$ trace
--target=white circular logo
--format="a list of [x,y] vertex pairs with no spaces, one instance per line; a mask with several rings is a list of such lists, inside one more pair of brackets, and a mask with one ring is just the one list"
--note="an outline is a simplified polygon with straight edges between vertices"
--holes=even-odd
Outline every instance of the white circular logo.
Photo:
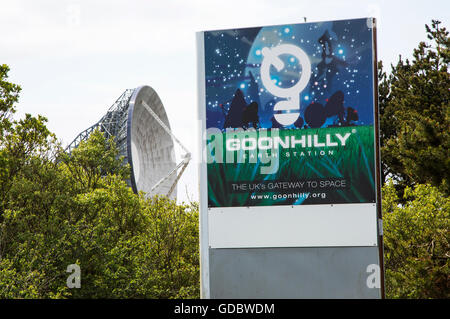
[[[278,102],[274,107],[274,111],[285,111],[300,110],[300,103],[299,94],[308,84],[311,74],[311,63],[306,53],[300,48],[291,44],[283,44],[272,48],[264,47],[261,51],[264,58],[263,59],[260,71],[261,75],[261,79],[263,84],[269,92],[275,96],[288,99]],[[289,88],[284,88],[280,87],[273,82],[270,75],[270,67],[273,65],[280,72],[285,66],[284,62],[280,59],[279,55],[288,54],[294,56],[298,60],[301,67],[300,79],[295,85]],[[298,117],[300,113],[283,113],[279,114],[274,114],[275,119],[282,125],[290,125],[294,123]]]

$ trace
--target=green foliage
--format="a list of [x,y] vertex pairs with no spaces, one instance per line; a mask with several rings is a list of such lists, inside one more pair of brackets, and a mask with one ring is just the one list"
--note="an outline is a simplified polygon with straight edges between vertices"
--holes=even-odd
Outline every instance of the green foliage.
[[393,183],[389,181],[383,189],[384,227],[384,244],[386,275],[386,287],[387,297],[394,298],[450,298],[450,292],[450,199],[435,187],[428,185],[418,185],[414,188],[406,187],[402,201],[406,204],[400,205]]
[[450,97],[450,77],[448,71],[450,56],[450,40],[447,29],[440,27],[440,21],[433,21],[431,27],[426,26],[428,37],[432,44],[421,42],[414,52],[412,61],[400,59],[397,65],[392,67],[392,73],[388,76],[383,72],[381,63],[379,67],[379,76],[381,143],[381,150],[384,176],[394,179],[399,196],[406,186],[421,183],[428,183],[441,188],[448,196],[450,192],[450,109],[449,105]]
[[5,80],[8,78],[9,67],[6,64],[0,65],[0,140],[2,142],[4,133],[10,128],[11,124],[10,119],[10,115],[14,113],[15,111],[14,105],[18,100],[21,89],[18,85],[11,83]]
[[383,198],[384,240],[387,296],[394,298],[450,298],[449,243],[450,203],[448,197],[450,193],[450,110],[449,106],[450,94],[450,77],[448,71],[450,59],[449,34],[439,21],[432,21],[431,28],[426,24],[427,36],[431,44],[421,42],[414,51],[412,61],[400,59],[396,66],[392,66],[392,73],[388,76],[379,63],[379,102],[380,110],[381,146],[383,181],[390,181],[383,187]]
[[[166,198],[145,199],[143,195],[135,195],[123,180],[124,171],[117,156],[117,150],[111,145],[111,152],[104,151],[106,141],[98,131],[75,153],[56,164],[52,161],[41,158],[28,164],[11,182],[8,200],[3,203],[5,207],[3,221],[0,225],[0,297],[7,298],[15,297],[38,298],[68,297],[81,298],[170,298],[177,297],[190,298],[199,297],[198,232],[198,209],[196,205],[179,205]],[[82,289],[67,289],[66,284],[66,267],[74,262],[81,267]]]
[[79,192],[95,189],[102,185],[102,177],[111,174],[117,174],[121,179],[125,179],[129,178],[129,165],[122,165],[124,158],[117,158],[118,154],[118,150],[113,138],[106,140],[100,130],[96,130],[90,135],[88,140],[80,142],[79,146],[73,150],[71,154],[60,154],[60,158],[66,165],[72,186]]
[[[146,199],[143,194],[135,195],[126,183],[129,173],[129,166],[123,165],[123,158],[118,158],[118,150],[113,140],[106,140],[100,131],[95,131],[69,155],[63,151],[45,125],[46,120],[43,116],[34,117],[27,114],[23,120],[9,121],[7,126],[2,127],[2,138],[0,146],[0,298],[199,298],[198,223],[198,208],[196,204],[180,205],[164,197]],[[2,114],[13,113],[13,102],[17,101],[13,93],[18,88],[6,81],[7,67],[2,67],[1,79],[2,91]],[[81,288],[67,288],[66,281],[69,275],[66,271],[69,264],[78,264],[81,269]]]

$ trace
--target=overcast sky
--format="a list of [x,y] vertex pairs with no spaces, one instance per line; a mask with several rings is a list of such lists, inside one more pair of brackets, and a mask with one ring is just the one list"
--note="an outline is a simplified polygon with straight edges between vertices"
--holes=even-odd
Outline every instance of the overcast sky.
[[399,54],[409,58],[419,41],[426,40],[424,25],[434,19],[440,20],[449,29],[450,1],[444,0],[414,1],[390,0],[386,1],[320,0],[221,0],[147,0],[109,1],[37,0],[0,0],[0,63],[10,65],[10,80],[23,86],[16,118],[21,117],[24,113],[41,114],[48,118],[48,126],[66,146],[80,132],[98,121],[124,90],[142,85],[150,85],[156,90],[165,106],[174,133],[194,154],[194,159],[180,181],[178,189],[178,197],[181,202],[187,200],[187,193],[193,201],[198,199],[198,180],[197,176],[198,158],[196,103],[196,60],[195,31],[258,26],[277,24],[301,23],[306,16],[308,22],[366,17],[371,16],[378,18],[378,58],[388,65],[396,62]]

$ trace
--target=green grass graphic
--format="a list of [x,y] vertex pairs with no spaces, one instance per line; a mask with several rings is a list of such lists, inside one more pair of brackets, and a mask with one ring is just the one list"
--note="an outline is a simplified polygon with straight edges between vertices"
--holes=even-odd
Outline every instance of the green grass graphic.
[[[227,163],[221,162],[220,158],[215,158],[211,147],[207,147],[209,154],[216,161],[207,165],[209,207],[251,206],[314,204],[343,203],[363,203],[375,201],[375,187],[374,174],[375,170],[374,155],[374,126],[355,126],[353,127],[341,127],[295,130],[280,130],[256,132],[252,135],[247,132],[236,132],[232,134],[222,133],[223,162],[226,154],[225,147],[227,138],[235,138],[242,139],[249,136],[258,137],[270,137],[279,136],[283,141],[286,136],[295,136],[298,140],[303,135],[319,135],[319,142],[324,142],[326,134],[330,134],[334,142],[338,141],[336,134],[343,136],[347,133],[351,133],[344,146],[307,147],[303,149],[302,144],[290,149],[268,150],[278,155],[279,165],[277,170],[271,174],[261,174],[261,168],[270,165],[259,160],[249,163],[249,157],[258,153],[254,151],[235,151],[235,160],[240,156],[242,163]],[[345,180],[348,186],[344,189],[325,189],[318,188],[303,190],[307,193],[311,193],[311,196],[305,200],[298,200],[294,198],[273,200],[272,195],[287,193],[279,190],[237,191],[232,189],[231,184],[288,181],[301,181],[324,180],[337,177]],[[250,195],[270,195],[268,199],[252,199]],[[319,197],[313,198],[312,193],[326,193],[326,198]],[[324,151],[325,155],[320,155],[320,151]],[[247,158],[243,160],[244,153]],[[309,150],[312,155],[307,155]],[[298,156],[293,156],[296,151]],[[304,156],[299,155],[302,151]]]

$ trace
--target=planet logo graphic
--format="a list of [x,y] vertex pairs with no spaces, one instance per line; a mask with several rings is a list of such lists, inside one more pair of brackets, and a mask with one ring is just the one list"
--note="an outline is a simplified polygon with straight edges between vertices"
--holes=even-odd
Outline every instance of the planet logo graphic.
[[[260,71],[262,83],[269,92],[275,96],[286,99],[275,104],[274,109],[274,118],[280,125],[287,126],[292,124],[298,119],[300,110],[300,94],[307,85],[311,76],[311,63],[307,55],[300,47],[290,44],[282,44],[272,48],[264,47],[261,51],[263,58]],[[271,79],[270,70],[272,64],[278,72],[284,69],[285,64],[279,56],[288,54],[293,56],[298,60],[301,67],[301,72],[299,81],[291,87],[287,88],[280,87]]]

